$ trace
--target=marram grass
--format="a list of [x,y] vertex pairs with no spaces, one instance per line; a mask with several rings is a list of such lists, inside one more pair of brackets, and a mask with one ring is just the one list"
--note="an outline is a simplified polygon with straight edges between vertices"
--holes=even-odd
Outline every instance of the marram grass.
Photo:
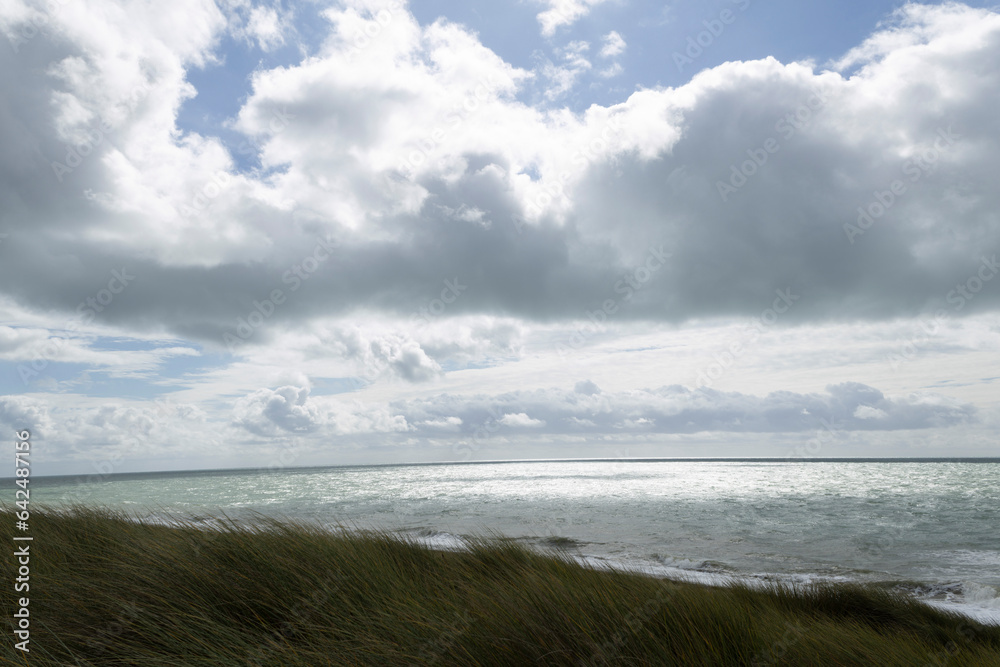
[[[665,581],[635,574],[594,570],[562,558],[534,553],[508,540],[484,537],[467,552],[439,552],[381,533],[331,534],[309,524],[261,519],[251,526],[220,519],[218,529],[206,531],[179,520],[178,528],[143,524],[118,511],[78,507],[66,512],[34,511],[31,517],[30,654],[15,649],[9,625],[15,605],[16,558],[0,557],[3,579],[2,600],[9,626],[0,658],[3,664],[56,665],[231,666],[240,665],[788,665],[1000,666],[1000,629],[932,608],[885,589],[853,584],[753,590],[743,586],[713,587]],[[11,507],[1,508],[4,542],[11,546],[15,524]]]

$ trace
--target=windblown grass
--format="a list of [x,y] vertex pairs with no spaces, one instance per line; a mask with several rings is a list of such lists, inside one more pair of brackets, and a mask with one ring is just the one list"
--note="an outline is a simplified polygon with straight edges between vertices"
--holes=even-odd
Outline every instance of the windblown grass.
[[[16,650],[9,631],[0,656],[2,664],[175,666],[296,665],[901,665],[1000,665],[1000,628],[985,626],[877,587],[839,585],[755,590],[738,585],[715,588],[587,568],[563,558],[534,553],[499,537],[479,540],[466,552],[439,552],[381,533],[331,534],[311,525],[262,519],[250,526],[221,518],[217,530],[201,530],[182,520],[177,527],[141,524],[119,511],[78,507],[69,512],[33,511],[31,519],[30,656]],[[4,582],[2,599],[8,624],[19,594],[12,590],[16,561],[9,556],[0,559]],[[10,546],[14,520],[9,507],[2,512],[4,541]]]

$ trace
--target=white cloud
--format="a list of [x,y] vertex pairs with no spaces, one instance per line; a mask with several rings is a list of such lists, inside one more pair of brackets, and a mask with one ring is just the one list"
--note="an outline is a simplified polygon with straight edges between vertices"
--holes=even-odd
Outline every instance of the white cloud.
[[622,54],[626,50],[627,44],[620,34],[616,31],[612,31],[603,37],[603,45],[599,54],[603,58],[611,58]]
[[30,397],[18,396],[2,396],[0,400],[0,422],[6,425],[12,430],[19,430],[28,429],[34,439],[45,439],[52,434],[53,423],[49,405],[45,402]]
[[270,52],[285,44],[297,35],[294,26],[294,6],[285,7],[283,2],[277,1],[270,4],[253,2],[249,0],[220,0],[220,4],[227,17],[228,31],[233,37],[255,45],[265,52]]
[[547,61],[543,66],[542,74],[548,82],[545,94],[546,98],[554,101],[562,97],[573,88],[582,74],[592,68],[592,63],[584,56],[590,47],[589,43],[582,41],[574,41],[555,51],[562,59],[560,66]]
[[859,405],[852,415],[856,418],[862,420],[875,419],[884,419],[889,415],[883,410],[865,405]]
[[499,423],[505,426],[516,428],[538,428],[545,425],[545,421],[531,418],[526,413],[508,413],[499,419]]
[[284,44],[283,28],[280,22],[278,14],[273,8],[255,7],[251,12],[247,28],[248,32],[257,40],[262,50],[269,51]]
[[322,422],[321,412],[315,402],[309,400],[310,389],[302,387],[285,386],[275,390],[261,389],[248,396],[239,399],[234,406],[234,423],[257,435],[276,435],[282,431],[295,432],[309,432],[315,430]]
[[420,425],[431,429],[456,432],[458,431],[463,422],[459,417],[447,417],[446,418],[435,420],[428,420],[420,423]]
[[552,36],[558,27],[570,25],[589,14],[593,7],[608,0],[542,0],[550,7],[536,16],[541,26],[541,31],[544,36]]
[[597,73],[602,77],[607,78],[612,78],[620,75],[624,72],[624,68],[618,63],[612,63],[611,65],[601,70]]
[[372,406],[354,402],[345,402],[333,397],[311,397],[309,388],[287,386],[274,389],[263,388],[237,400],[233,408],[233,424],[257,436],[268,437],[314,433],[340,435],[371,433],[403,432],[411,430],[404,416],[392,414],[388,406]]

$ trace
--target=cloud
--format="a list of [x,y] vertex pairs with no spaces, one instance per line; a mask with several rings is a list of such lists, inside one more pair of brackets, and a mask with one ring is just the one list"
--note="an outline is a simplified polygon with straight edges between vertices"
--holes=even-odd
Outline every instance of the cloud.
[[29,430],[35,439],[47,439],[51,434],[53,423],[48,404],[28,397],[4,396],[0,398],[0,422],[6,426],[8,431],[25,429]]
[[[510,67],[462,27],[442,21],[423,27],[400,12],[349,66],[354,10],[327,10],[331,33],[319,54],[297,65],[258,72],[234,126],[258,145],[265,173],[235,173],[232,158],[216,139],[174,131],[173,110],[193,92],[184,79],[185,67],[212,58],[211,44],[225,24],[211,4],[191,3],[199,30],[189,31],[170,21],[74,28],[71,14],[56,18],[61,42],[39,32],[16,58],[6,51],[2,76],[22,97],[3,104],[7,199],[20,203],[6,212],[1,277],[9,298],[70,314],[125,264],[138,278],[97,319],[123,328],[158,329],[212,345],[277,288],[288,298],[264,329],[369,309],[391,316],[408,313],[441,291],[441,280],[459,277],[469,287],[447,313],[576,320],[610,297],[622,304],[618,318],[674,321],[760,313],[786,287],[802,295],[787,321],[897,317],[919,313],[972,279],[1000,244],[994,213],[999,203],[988,176],[998,169],[997,122],[991,113],[1000,95],[1000,73],[982,65],[1000,54],[1000,16],[963,7],[906,8],[884,32],[908,36],[898,51],[870,48],[852,57],[869,60],[849,78],[771,59],[730,63],[703,71],[683,87],[637,91],[620,104],[579,112],[533,109],[515,98],[523,82],[538,74]],[[103,115],[118,119],[114,128],[60,184],[52,168]],[[339,240],[337,251],[293,295],[286,280],[327,236]],[[671,248],[675,255],[641,290],[627,289],[652,245]],[[117,64],[113,51],[93,38],[103,32],[126,53],[162,45],[146,68]],[[997,308],[1000,294],[989,282],[954,315]],[[581,43],[564,52],[574,65],[554,66],[547,75],[570,81],[586,60]],[[434,374],[414,349],[398,370],[420,377]],[[892,206],[854,237],[844,226],[868,225],[862,214],[892,196]],[[46,78],[29,74],[42,64],[52,71]],[[914,70],[941,83],[927,88]],[[907,188],[900,196],[888,190],[895,180]],[[146,90],[131,108],[129,90]],[[180,213],[205,201],[197,216]]]
[[854,417],[858,419],[884,419],[888,416],[886,412],[878,408],[876,408],[866,405],[859,405],[853,414]]
[[420,425],[431,429],[447,431],[453,431],[457,432],[462,424],[461,418],[455,417],[447,417],[447,418],[436,420],[429,420],[421,423]]
[[439,394],[386,402],[354,400],[344,395],[314,396],[309,387],[290,385],[254,390],[233,401],[228,425],[188,402],[116,401],[58,396],[0,397],[0,425],[10,429],[30,429],[34,438],[49,443],[40,453],[42,462],[91,460],[102,475],[141,463],[177,468],[178,457],[217,457],[231,465],[269,465],[268,450],[255,454],[245,447],[272,444],[295,449],[294,461],[301,455],[326,455],[345,446],[412,446],[415,442],[460,443],[493,436],[497,443],[522,434],[551,439],[584,437],[597,443],[606,437],[666,438],[674,435],[725,434],[730,438],[758,434],[810,434],[820,431],[836,434],[905,432],[976,425],[979,413],[973,406],[930,393],[891,397],[861,383],[832,384],[823,394],[776,392],[764,396],[671,386],[631,391],[585,393],[555,388],[497,394]]
[[599,53],[600,57],[605,58],[612,58],[622,54],[626,49],[627,44],[620,34],[616,31],[612,31],[603,37],[603,45]]
[[546,62],[542,70],[542,74],[548,82],[545,93],[546,98],[553,101],[562,97],[572,89],[582,74],[592,68],[592,64],[584,55],[590,48],[589,43],[582,41],[573,41],[563,48],[557,49],[556,53],[562,57],[563,61],[561,65],[556,65],[550,62]]
[[498,420],[500,425],[516,428],[538,428],[545,425],[544,420],[533,419],[524,413],[510,413],[505,415]]
[[291,38],[298,37],[294,25],[295,11],[293,7],[284,7],[282,2],[266,3],[255,3],[248,0],[222,0],[220,9],[224,12],[227,20],[227,31],[233,37],[255,46],[265,52],[270,52],[287,44]]
[[481,429],[530,428],[553,434],[581,433],[592,436],[630,429],[662,434],[690,434],[704,432],[762,433],[799,433],[825,429],[853,431],[926,429],[976,423],[976,408],[929,393],[888,399],[877,389],[858,383],[844,383],[827,387],[826,394],[804,394],[782,391],[760,396],[706,389],[692,389],[677,385],[619,392],[603,392],[592,383],[580,382],[571,392],[554,388],[489,395],[454,396],[447,394],[390,403],[391,413],[406,420],[419,433],[423,428],[437,429],[442,420],[460,419],[461,434],[472,435]]
[[448,433],[470,436],[483,429],[528,429],[553,434],[585,434],[593,436],[631,430],[663,434],[690,434],[702,432],[773,433],[809,432],[824,428],[843,431],[906,430],[971,424],[977,420],[975,407],[928,394],[889,399],[872,387],[852,382],[829,386],[825,395],[777,392],[761,397],[738,393],[675,386],[610,393],[580,382],[572,392],[554,388],[493,395],[454,396],[446,394],[381,404],[346,402],[335,397],[311,397],[309,388],[288,386],[275,389],[261,389],[235,401],[233,423],[258,436],[271,437],[292,433],[345,434],[405,432],[432,437]]
[[375,340],[371,345],[372,354],[376,365],[383,364],[400,377],[410,381],[419,381],[428,380],[440,374],[441,370],[440,366],[428,357],[416,342],[412,341],[389,340]]
[[[603,37],[603,45],[599,53],[600,57],[605,59],[614,58],[621,55],[625,50],[627,45],[625,41],[617,31],[612,31]],[[624,67],[616,61],[611,63],[606,67],[598,72],[601,77],[610,78],[620,75],[624,72]]]
[[462,417],[464,430],[472,434],[479,425],[495,422],[501,425],[538,428],[548,425],[547,432],[612,433],[621,428],[640,428],[657,433],[693,433],[709,431],[775,433],[813,431],[830,424],[843,431],[922,429],[975,422],[976,408],[930,395],[889,399],[876,389],[857,383],[847,383],[829,386],[826,394],[799,394],[791,392],[776,392],[760,397],[740,393],[670,386],[652,389],[610,393],[580,384],[571,392],[554,389],[508,393],[498,396],[472,396],[459,405],[452,397],[446,396],[393,405],[393,409],[406,416],[413,414],[457,414]]
[[265,436],[278,434],[282,431],[306,433],[317,429],[321,423],[321,412],[314,402],[309,401],[310,389],[302,387],[286,386],[275,390],[261,389],[248,396],[239,399],[234,406],[234,423],[257,435]]
[[611,65],[599,71],[598,74],[602,77],[607,78],[611,78],[619,75],[624,72],[624,68],[618,63],[612,63]]
[[589,14],[593,7],[608,0],[543,0],[550,7],[537,15],[537,19],[541,26],[542,35],[548,37],[553,35],[558,27],[570,25]]
[[262,50],[269,51],[285,43],[284,33],[288,26],[282,26],[282,19],[274,8],[256,7],[251,10],[247,26],[247,31],[257,42]]
[[404,416],[390,414],[384,406],[369,406],[357,402],[347,403],[331,397],[312,398],[308,387],[285,386],[275,389],[263,388],[237,400],[233,407],[233,424],[257,436],[268,437],[310,433],[335,434],[383,433],[411,430]]
[[[522,414],[536,433],[798,433],[834,417],[858,431],[929,428],[974,422],[972,407],[924,395],[888,398],[858,385],[834,385],[824,394],[717,393],[677,388],[671,376],[635,386],[668,386],[632,392],[601,390],[593,382],[564,390],[416,398],[405,391],[431,391],[450,372],[536,361],[566,331],[591,322],[594,339],[643,326],[674,333],[681,325],[780,315],[781,326],[895,321],[941,310],[956,330],[973,315],[995,313],[1000,305],[995,255],[1000,247],[1000,197],[992,176],[1000,171],[1000,71],[1000,13],[953,4],[903,6],[868,39],[825,68],[767,58],[708,67],[680,86],[642,88],[614,104],[566,107],[593,66],[587,42],[574,41],[530,69],[516,68],[485,46],[472,30],[443,18],[423,26],[403,7],[379,23],[384,3],[356,2],[323,10],[318,45],[298,63],[258,68],[226,131],[234,143],[178,126],[179,110],[196,94],[190,71],[225,59],[221,45],[237,37],[271,50],[296,39],[281,5],[195,0],[121,10],[109,0],[42,10],[26,2],[7,3],[0,26],[14,48],[0,49],[0,85],[19,94],[0,100],[0,234],[0,362],[29,363],[57,338],[65,341],[41,358],[130,379],[230,352],[222,337],[243,331],[231,365],[211,371],[225,389],[202,387],[198,401],[241,396],[207,436],[216,444],[235,433],[250,440],[392,433],[404,438],[470,434],[485,423],[511,429]],[[98,422],[124,431],[144,421],[119,400],[97,421],[79,416],[80,436],[66,430],[72,412],[102,409],[67,396],[50,404],[35,397],[4,403],[8,415],[65,437],[67,450],[100,440]],[[324,396],[301,375],[271,376],[302,368],[327,388],[354,376],[401,391],[362,403]],[[595,2],[549,2],[538,19],[548,35],[586,15]],[[595,49],[602,74],[616,74],[625,39],[610,31]],[[921,353],[946,353],[951,338],[921,343]],[[171,382],[189,387],[200,380],[177,371]],[[112,273],[136,276],[119,292]],[[28,29],[46,11],[44,30]],[[540,81],[550,96],[531,94]]]

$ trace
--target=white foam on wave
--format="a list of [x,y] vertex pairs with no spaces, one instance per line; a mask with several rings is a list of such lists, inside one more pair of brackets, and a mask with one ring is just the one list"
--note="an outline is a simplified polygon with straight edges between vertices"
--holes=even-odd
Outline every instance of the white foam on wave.
[[435,550],[452,551],[459,551],[467,549],[467,542],[463,537],[447,532],[424,529],[414,532],[409,532],[403,533],[404,537],[409,540]]
[[[723,586],[740,583],[760,590],[776,584],[789,584],[795,586],[807,586],[819,583],[848,583],[861,581],[861,579],[843,575],[826,575],[814,573],[741,573],[709,571],[696,565],[711,562],[677,559],[677,563],[663,564],[638,559],[616,558],[612,559],[595,556],[576,556],[573,560],[598,569],[637,572],[649,576],[712,586]],[[958,613],[984,624],[1000,625],[1000,589],[994,586],[969,582],[932,585],[909,591],[919,600],[931,606]]]
[[1000,625],[1000,588],[992,585],[966,581],[932,586],[917,595],[918,599],[932,606],[949,611],[953,611],[961,613],[985,624]]

